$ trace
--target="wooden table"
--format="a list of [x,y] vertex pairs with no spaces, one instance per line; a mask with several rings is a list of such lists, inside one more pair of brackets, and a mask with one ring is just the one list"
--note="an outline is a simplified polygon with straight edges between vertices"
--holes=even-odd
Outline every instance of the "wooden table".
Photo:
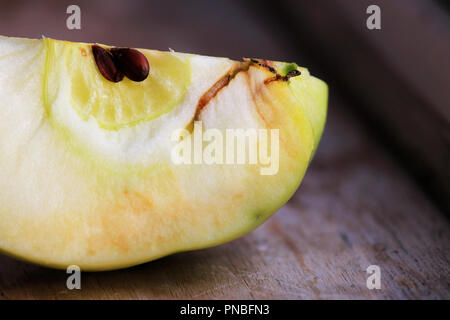
[[[66,287],[67,273],[31,265],[0,255],[0,298],[7,299],[272,299],[385,299],[450,298],[450,276],[449,269],[450,245],[448,220],[433,205],[405,172],[380,146],[375,139],[343,108],[338,96],[332,96],[329,117],[325,133],[317,154],[299,190],[285,206],[256,231],[230,243],[203,250],[178,254],[132,268],[112,272],[94,273],[82,273],[82,289],[69,291]],[[369,290],[366,286],[368,265],[378,265],[381,270],[381,290]]]

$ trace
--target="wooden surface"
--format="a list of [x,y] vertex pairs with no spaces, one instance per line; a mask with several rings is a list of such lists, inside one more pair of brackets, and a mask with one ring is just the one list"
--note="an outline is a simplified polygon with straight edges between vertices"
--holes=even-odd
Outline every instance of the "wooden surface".
[[[417,299],[450,298],[450,276],[449,271],[450,231],[448,222],[415,185],[398,163],[394,162],[356,120],[343,110],[334,96],[330,106],[330,115],[322,143],[301,187],[290,201],[260,228],[248,235],[225,245],[194,252],[181,253],[136,267],[112,272],[94,273],[82,273],[82,289],[70,291],[65,286],[67,276],[64,271],[51,270],[20,262],[8,257],[0,256],[0,298],[7,299],[118,299],[344,299],[357,298],[382,299],[386,298]],[[373,263],[381,268],[381,290],[369,290],[366,286],[366,268]]]

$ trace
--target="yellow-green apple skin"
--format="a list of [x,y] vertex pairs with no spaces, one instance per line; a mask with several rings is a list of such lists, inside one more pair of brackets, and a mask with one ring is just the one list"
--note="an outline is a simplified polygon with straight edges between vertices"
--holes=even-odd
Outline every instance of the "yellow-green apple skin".
[[[239,72],[198,112],[199,98],[238,63],[229,59],[151,50],[139,49],[149,60],[150,76],[140,83],[125,79],[119,83],[108,82],[98,71],[89,44],[53,40],[0,37],[0,251],[34,263],[61,269],[74,264],[85,270],[110,270],[136,265],[177,252],[203,248],[225,243],[253,230],[286,203],[299,186],[321,137],[326,116],[328,90],[325,83],[309,74],[307,69],[298,67],[300,75],[285,80],[266,81],[275,75],[267,68],[254,64]],[[279,169],[275,175],[262,175],[260,164],[177,164],[172,161],[171,153],[174,146],[171,136],[175,130],[191,126],[194,119],[202,122],[203,129],[279,129]],[[268,61],[277,71],[287,64]]]

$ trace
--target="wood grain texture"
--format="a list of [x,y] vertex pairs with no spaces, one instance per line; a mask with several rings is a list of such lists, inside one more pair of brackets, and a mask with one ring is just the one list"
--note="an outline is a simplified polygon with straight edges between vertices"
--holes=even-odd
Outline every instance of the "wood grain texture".
[[[0,255],[0,298],[7,299],[245,299],[450,299],[449,255],[450,251],[449,223],[416,186],[399,164],[394,162],[356,120],[346,113],[334,95],[331,101],[329,119],[321,145],[301,187],[290,201],[260,228],[248,235],[224,245],[199,251],[182,253],[132,268],[110,272],[96,273],[82,273],[82,290],[66,290],[66,272],[38,267]],[[366,269],[371,263],[381,267],[381,290],[369,290],[366,286]]]

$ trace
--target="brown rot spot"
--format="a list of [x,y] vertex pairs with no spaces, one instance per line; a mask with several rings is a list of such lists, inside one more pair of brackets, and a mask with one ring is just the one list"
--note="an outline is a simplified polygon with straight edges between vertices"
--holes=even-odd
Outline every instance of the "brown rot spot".
[[87,56],[87,53],[85,48],[83,47],[79,47],[79,49],[81,53],[82,56],[85,57]]
[[283,80],[284,77],[278,74],[275,75],[275,76],[268,78],[264,80],[264,84],[266,85],[272,82],[276,81]]
[[118,82],[122,80],[124,76],[122,72],[118,69],[114,62],[113,58],[109,52],[103,48],[97,45],[92,45],[92,50],[95,61],[98,68],[103,77],[112,82]]
[[149,71],[149,64],[147,58],[140,52],[134,49],[126,48],[111,48],[110,51],[118,68],[124,73],[126,77],[133,81],[139,82],[144,80],[148,77]]
[[271,62],[267,60],[261,60],[253,58],[247,59],[248,58],[244,58],[244,61],[249,61],[253,64],[255,64],[264,68],[268,70],[272,73],[276,74],[276,70],[271,65],[270,66]]
[[265,83],[266,85],[274,81],[288,81],[290,78],[301,75],[301,72],[298,70],[290,70],[285,76],[281,76],[281,75],[277,73],[274,77],[269,78],[264,81],[264,85]]
[[274,74],[274,76],[265,80],[263,83],[268,84],[274,81],[287,81],[292,77],[298,76],[302,73],[299,70],[295,69],[290,71],[284,76],[280,75],[277,71],[273,66],[273,62],[268,60],[255,59],[253,58],[248,59],[244,58],[245,61],[248,61],[254,65],[256,65],[265,69]]

